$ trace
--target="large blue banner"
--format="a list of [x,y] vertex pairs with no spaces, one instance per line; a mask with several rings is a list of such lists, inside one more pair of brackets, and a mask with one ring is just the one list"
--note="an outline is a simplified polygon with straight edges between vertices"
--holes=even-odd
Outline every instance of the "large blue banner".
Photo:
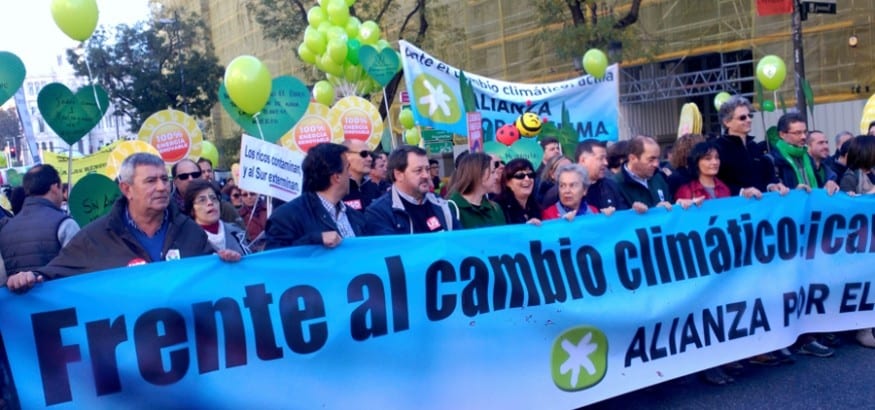
[[[538,84],[513,83],[465,72],[473,90],[475,110],[481,114],[483,133],[486,141],[492,140],[496,130],[505,124],[511,124],[524,113],[532,112],[556,125],[573,129],[579,140],[594,138],[604,141],[615,141],[619,138],[618,121],[619,92],[618,81],[618,65],[611,65],[603,78],[597,79],[589,75],[558,82]],[[446,63],[403,40],[399,43],[407,90],[410,94],[411,107],[417,124],[462,135],[467,135],[467,125],[463,100],[459,79],[461,70]]]
[[574,408],[740,358],[787,346],[801,333],[862,328],[875,325],[875,293],[870,292],[875,253],[875,198],[795,191],[783,198],[771,193],[759,201],[740,198],[706,201],[700,209],[651,209],[646,215],[624,212],[548,222],[540,227],[526,225],[401,237],[351,238],[336,249],[301,247],[250,255],[238,264],[222,263],[215,256],[172,261],[96,273],[43,283],[22,296],[2,292],[0,327],[19,400],[24,408],[380,408]]

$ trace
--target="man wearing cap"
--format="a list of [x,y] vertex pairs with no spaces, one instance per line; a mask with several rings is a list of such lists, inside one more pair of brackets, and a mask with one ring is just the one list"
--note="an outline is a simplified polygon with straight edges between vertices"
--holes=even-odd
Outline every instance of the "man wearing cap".
[[[9,277],[6,282],[10,290],[18,292],[24,291],[46,278],[52,279],[120,267],[212,254],[213,250],[208,241],[203,229],[190,218],[170,206],[170,186],[163,161],[160,157],[147,153],[135,153],[124,160],[119,171],[119,187],[122,194],[107,215],[102,216],[85,227],[47,265],[31,271],[24,271]],[[240,256],[237,252],[224,250],[217,252],[222,260],[233,262],[239,260]]]

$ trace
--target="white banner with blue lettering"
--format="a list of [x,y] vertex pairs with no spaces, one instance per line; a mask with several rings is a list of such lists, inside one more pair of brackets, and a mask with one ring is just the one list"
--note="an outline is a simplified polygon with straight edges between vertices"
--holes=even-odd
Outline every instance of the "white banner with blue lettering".
[[2,291],[0,324],[12,385],[23,408],[280,408],[323,409],[574,408],[710,367],[790,345],[803,333],[875,327],[875,294],[870,287],[875,257],[875,197],[827,196],[820,190],[810,194],[795,190],[786,197],[769,194],[759,201],[737,198],[709,201],[695,209],[653,209],[643,216],[630,211],[547,222],[541,227],[525,225],[399,237],[349,238],[338,248],[298,247],[252,255],[235,264],[221,262],[216,256],[170,261],[44,282],[21,296]]
[[[588,75],[559,82],[539,84],[513,83],[480,76],[466,71],[465,75],[473,88],[476,108],[482,115],[483,134],[486,141],[494,140],[495,131],[505,124],[511,124],[524,112],[532,112],[557,126],[566,125],[575,130],[580,140],[594,138],[605,141],[615,141],[619,138],[618,117],[619,92],[618,81],[618,67],[615,63],[608,68],[604,78],[598,79]],[[410,95],[411,107],[417,125],[448,131],[460,135],[467,135],[465,110],[459,80],[460,70],[443,62],[431,55],[401,39],[399,45],[406,86]],[[563,118],[568,119],[568,124],[563,124]],[[567,111],[563,117],[563,109]]]

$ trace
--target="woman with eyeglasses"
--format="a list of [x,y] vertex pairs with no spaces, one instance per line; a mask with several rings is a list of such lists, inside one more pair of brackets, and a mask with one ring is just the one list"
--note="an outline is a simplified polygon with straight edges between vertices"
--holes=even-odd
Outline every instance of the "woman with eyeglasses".
[[233,224],[226,224],[220,220],[220,194],[210,182],[202,179],[196,179],[188,185],[184,199],[188,214],[197,224],[203,228],[211,245],[216,252],[234,252],[241,256],[250,253],[249,249],[245,246],[244,231]]
[[497,176],[495,172],[495,168],[489,155],[482,153],[470,153],[460,160],[451,180],[449,188],[449,200],[457,208],[458,218],[464,229],[502,225],[506,223],[504,215],[499,205],[488,199],[486,195],[494,185],[494,180]]
[[260,234],[264,231],[266,225],[267,217],[266,203],[265,199],[260,197],[259,194],[241,189],[241,196],[243,205],[239,210],[239,214],[245,227],[247,241],[250,243],[256,240]]
[[541,209],[533,194],[536,174],[530,161],[522,158],[516,158],[507,163],[502,174],[501,183],[502,190],[497,200],[504,214],[506,222],[510,224],[523,224],[528,223],[539,225],[541,221]]

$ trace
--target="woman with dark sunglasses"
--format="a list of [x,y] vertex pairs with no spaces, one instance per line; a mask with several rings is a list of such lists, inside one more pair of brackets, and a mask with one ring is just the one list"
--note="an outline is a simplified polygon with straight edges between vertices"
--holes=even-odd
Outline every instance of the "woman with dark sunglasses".
[[523,224],[528,223],[539,225],[542,217],[542,211],[533,194],[536,174],[530,161],[522,158],[517,158],[512,160],[504,167],[504,171],[501,177],[501,182],[502,191],[496,199],[504,214],[507,224]]

